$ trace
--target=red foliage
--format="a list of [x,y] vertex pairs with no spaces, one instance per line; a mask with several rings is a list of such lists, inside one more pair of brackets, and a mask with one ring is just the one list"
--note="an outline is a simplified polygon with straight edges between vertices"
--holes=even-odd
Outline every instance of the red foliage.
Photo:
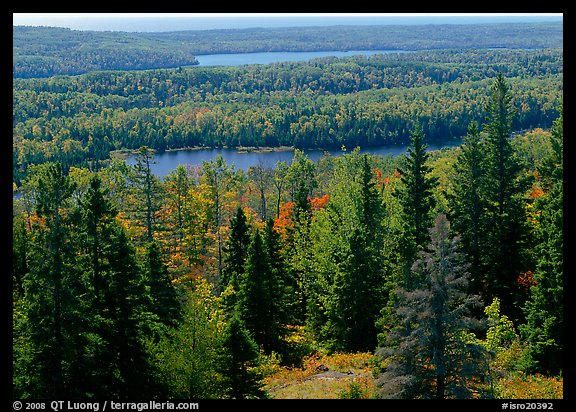
[[517,279],[517,283],[525,290],[527,291],[533,286],[535,286],[539,283],[533,279],[534,273],[530,270],[529,270],[525,272],[521,272]]

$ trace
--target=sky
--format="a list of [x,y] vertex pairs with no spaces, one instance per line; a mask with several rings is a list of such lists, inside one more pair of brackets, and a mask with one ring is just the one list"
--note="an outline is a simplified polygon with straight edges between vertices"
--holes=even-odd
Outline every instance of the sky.
[[423,24],[512,22],[557,21],[563,19],[563,13],[13,13],[13,25],[46,26],[65,27],[78,30],[146,31],[202,30],[209,29],[267,27],[288,27],[318,25],[357,24]]

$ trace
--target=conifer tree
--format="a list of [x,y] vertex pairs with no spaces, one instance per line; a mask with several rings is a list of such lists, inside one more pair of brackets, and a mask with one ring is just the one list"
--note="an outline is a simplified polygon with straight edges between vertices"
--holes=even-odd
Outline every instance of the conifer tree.
[[503,75],[499,74],[492,85],[490,98],[485,108],[487,122],[484,126],[486,137],[487,184],[485,185],[486,217],[486,240],[483,256],[486,261],[485,269],[487,275],[486,300],[496,297],[500,297],[503,312],[515,319],[520,317],[519,309],[523,303],[516,281],[521,272],[526,270],[523,259],[523,249],[526,238],[525,214],[523,196],[529,184],[522,174],[522,165],[510,142],[512,123],[515,111],[509,87]]
[[229,284],[237,291],[244,272],[244,267],[246,260],[248,246],[250,242],[250,228],[244,210],[238,205],[235,216],[230,220],[230,233],[227,241],[223,248],[224,253],[222,273],[219,288],[222,292]]
[[147,244],[146,253],[144,264],[144,271],[149,288],[152,301],[152,310],[158,317],[160,322],[169,326],[176,326],[181,320],[181,306],[178,297],[178,291],[173,284],[167,267],[161,256],[159,247],[157,242],[153,240]]
[[90,322],[90,310],[80,298],[88,293],[81,273],[75,262],[75,247],[72,234],[72,223],[69,212],[74,184],[64,173],[61,165],[57,163],[46,163],[33,168],[28,180],[35,193],[37,219],[32,226],[33,231],[27,256],[29,271],[23,283],[24,301],[22,307],[23,315],[15,333],[15,373],[21,372],[25,375],[17,379],[17,393],[34,398],[54,398],[66,396],[84,396],[76,380],[85,378],[86,354],[83,350],[87,343]]
[[315,336],[333,349],[354,351],[373,350],[377,343],[377,330],[375,324],[381,308],[384,303],[382,286],[384,282],[381,225],[384,212],[379,192],[375,187],[372,170],[367,155],[361,155],[358,149],[340,158],[333,177],[330,182],[331,196],[327,208],[317,213],[310,229],[312,241],[312,255],[307,263],[310,271],[308,286],[310,298],[308,306],[308,326]]
[[424,135],[421,127],[417,124],[411,134],[411,141],[408,148],[403,168],[399,169],[403,186],[396,193],[403,207],[404,231],[400,245],[402,258],[404,262],[404,279],[405,287],[410,288],[418,286],[418,279],[413,278],[413,273],[409,270],[417,254],[418,250],[423,248],[428,239],[428,229],[432,223],[432,211],[435,205],[432,189],[437,185],[437,178],[428,175],[431,170],[430,166],[426,163],[428,159],[427,147],[424,141]]
[[279,279],[275,275],[268,251],[259,230],[255,230],[251,238],[247,253],[247,257],[244,270],[244,277],[240,285],[238,296],[238,311],[240,317],[258,345],[261,345],[265,353],[270,353],[274,350],[278,351],[282,334],[281,314],[283,313]]
[[223,333],[222,348],[222,352],[217,362],[217,368],[222,377],[222,392],[226,398],[239,399],[262,398],[266,396],[265,392],[262,388],[262,377],[256,368],[259,362],[259,353],[257,345],[250,335],[244,324],[237,316],[233,316]]
[[149,360],[144,341],[150,337],[155,319],[152,315],[152,299],[146,287],[146,278],[137,260],[135,250],[123,229],[117,225],[113,227],[108,258],[111,263],[107,279],[107,292],[105,296],[104,320],[106,327],[101,330],[101,336],[106,343],[101,355],[103,367],[107,367],[107,384],[100,387],[110,395],[120,399],[141,397],[143,393],[152,394],[161,393],[161,385],[156,379],[156,375]]
[[376,352],[385,359],[386,368],[379,379],[382,396],[388,398],[434,398],[438,399],[453,398],[472,398],[480,388],[478,384],[488,373],[487,355],[482,346],[473,342],[467,334],[480,326],[480,322],[470,317],[471,310],[480,305],[479,296],[468,294],[468,265],[458,250],[459,236],[449,238],[449,224],[444,214],[439,214],[430,233],[430,242],[427,250],[421,251],[412,268],[422,279],[420,287],[412,290],[398,289],[396,307],[397,325],[387,336],[387,344]]
[[135,159],[136,163],[134,166],[134,182],[138,192],[138,196],[142,205],[138,206],[138,214],[143,216],[146,233],[145,237],[147,241],[152,241],[156,230],[156,225],[157,215],[160,208],[159,196],[160,192],[160,185],[157,177],[151,172],[151,166],[154,162],[153,150],[144,146],[139,149]]
[[462,236],[462,245],[471,263],[470,269],[472,286],[475,291],[481,292],[486,285],[482,263],[482,254],[485,242],[486,220],[485,210],[487,206],[484,194],[487,182],[484,141],[482,140],[477,122],[471,122],[468,129],[468,133],[465,138],[454,167],[456,173],[453,192],[448,195],[452,208],[451,218],[453,223],[454,230]]
[[528,344],[523,367],[529,371],[551,374],[559,374],[563,368],[564,334],[563,251],[563,228],[563,112],[554,123],[551,132],[552,153],[544,160],[540,171],[546,194],[538,199],[538,207],[541,211],[539,218],[537,251],[539,256],[533,278],[534,284],[530,289],[530,296],[523,309],[527,322],[519,326],[522,336]]

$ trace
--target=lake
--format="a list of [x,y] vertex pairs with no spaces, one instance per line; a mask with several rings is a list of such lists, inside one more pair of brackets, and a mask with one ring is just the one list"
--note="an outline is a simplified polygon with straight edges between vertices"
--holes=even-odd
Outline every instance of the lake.
[[[294,150],[274,151],[257,151],[247,152],[234,149],[217,149],[208,148],[204,149],[168,151],[154,155],[154,162],[151,166],[152,172],[162,179],[179,165],[201,166],[204,161],[215,160],[218,155],[222,155],[228,164],[234,164],[237,169],[247,170],[251,166],[274,167],[277,161],[285,161],[289,165],[293,158]],[[397,156],[406,152],[408,145],[390,145],[375,147],[361,148],[360,152],[384,156]],[[315,162],[326,153],[336,157],[343,154],[343,150],[304,150],[308,157]],[[435,144],[428,144],[428,151],[461,145],[462,141],[452,139]],[[127,164],[134,165],[135,161],[134,155],[130,155],[125,159]]]
[[293,52],[266,52],[244,53],[217,54],[205,55],[197,55],[195,56],[198,61],[200,66],[204,67],[209,66],[234,66],[250,64],[266,64],[293,61],[306,61],[311,59],[329,56],[340,57],[359,55],[364,55],[366,56],[378,54],[403,53],[409,52],[402,50],[353,50],[349,51],[315,51]]

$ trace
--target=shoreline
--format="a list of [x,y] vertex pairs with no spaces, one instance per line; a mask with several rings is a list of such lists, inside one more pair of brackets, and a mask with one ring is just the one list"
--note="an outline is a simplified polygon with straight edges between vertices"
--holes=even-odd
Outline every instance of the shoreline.
[[[290,146],[268,147],[270,146],[263,147],[245,146],[229,147],[225,146],[221,148],[210,147],[206,146],[194,146],[192,147],[187,147],[170,149],[166,149],[164,152],[190,151],[218,149],[235,150],[237,154],[258,153],[285,152],[294,151],[294,147]],[[110,159],[125,159],[130,156],[135,155],[138,151],[138,149],[118,149],[110,152]],[[153,154],[157,154],[159,150],[152,149]]]

